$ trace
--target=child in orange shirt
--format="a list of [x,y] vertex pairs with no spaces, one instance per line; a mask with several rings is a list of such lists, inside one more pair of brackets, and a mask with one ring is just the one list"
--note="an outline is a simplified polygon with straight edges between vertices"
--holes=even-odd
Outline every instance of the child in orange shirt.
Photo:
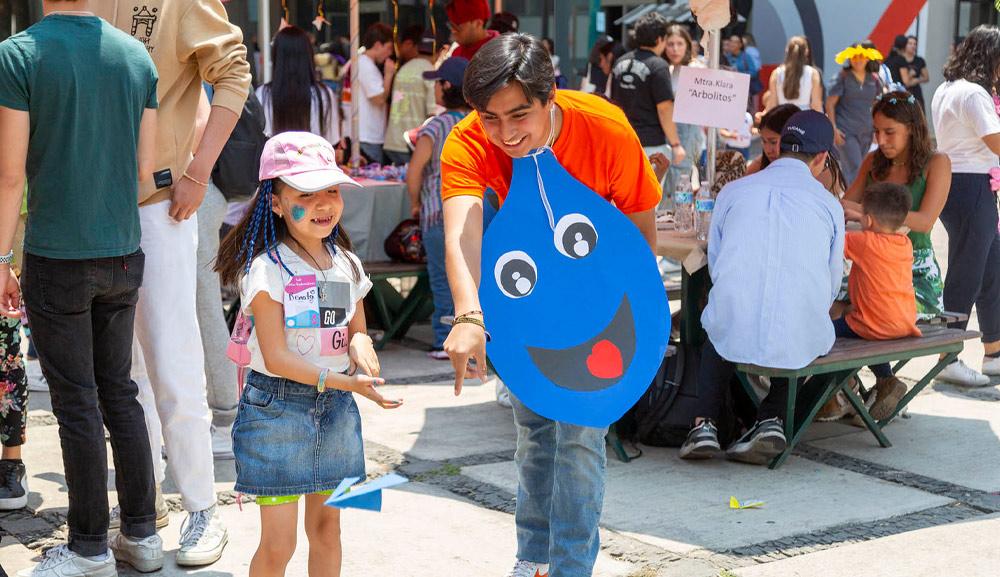
[[[834,321],[834,326],[837,337],[858,338],[869,340],[888,340],[922,336],[916,325],[917,312],[912,277],[913,252],[911,242],[907,236],[898,232],[906,217],[912,202],[910,192],[899,184],[884,182],[870,185],[864,190],[862,198],[862,232],[850,232],[845,235],[845,257],[854,261],[848,282],[848,292],[853,308],[847,315]],[[876,399],[869,411],[874,419],[879,420],[889,417],[906,392],[906,385],[893,375],[888,363],[870,367],[876,377]]]

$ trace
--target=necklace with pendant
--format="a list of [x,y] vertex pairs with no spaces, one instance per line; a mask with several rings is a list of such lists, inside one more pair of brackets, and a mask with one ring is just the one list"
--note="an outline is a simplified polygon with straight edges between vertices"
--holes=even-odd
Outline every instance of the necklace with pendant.
[[323,283],[318,285],[318,293],[320,301],[326,301],[327,296],[326,291],[327,279],[325,270],[321,267],[316,259],[312,256],[310,252],[306,249],[293,237],[291,237],[299,247],[313,263],[317,271],[322,275]]

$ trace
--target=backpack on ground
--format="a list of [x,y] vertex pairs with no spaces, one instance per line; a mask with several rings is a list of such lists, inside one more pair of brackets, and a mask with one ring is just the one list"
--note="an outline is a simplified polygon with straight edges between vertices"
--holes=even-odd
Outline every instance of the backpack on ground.
[[[659,370],[649,388],[630,411],[618,421],[617,431],[620,438],[649,446],[666,447],[681,447],[697,416],[698,394],[698,379],[701,358],[700,347],[673,342],[677,353],[664,359]],[[745,396],[738,378],[734,376],[729,387],[724,387],[719,421],[717,425],[720,444],[725,448],[740,435],[745,425],[742,406],[750,402]]]

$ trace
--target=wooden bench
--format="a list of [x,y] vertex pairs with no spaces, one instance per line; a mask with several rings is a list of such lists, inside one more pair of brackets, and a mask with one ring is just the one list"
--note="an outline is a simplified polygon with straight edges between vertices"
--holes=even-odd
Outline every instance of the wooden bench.
[[[772,461],[770,468],[777,468],[785,461],[819,411],[834,396],[841,390],[883,448],[892,446],[881,430],[948,364],[956,359],[966,340],[983,336],[978,332],[948,328],[940,323],[921,325],[923,337],[884,341],[868,341],[860,339],[838,339],[829,353],[803,368],[794,370],[774,369],[742,364],[737,366],[745,390],[759,408],[760,401],[746,378],[746,374],[788,378],[793,386],[801,377],[811,377],[798,387],[790,386],[784,425],[787,442],[785,451]],[[889,417],[877,422],[869,414],[862,399],[848,384],[863,366],[896,362],[894,372],[914,357],[944,355],[900,401]]]
[[[374,345],[375,350],[381,350],[390,339],[404,336],[413,322],[426,315],[426,309],[434,305],[426,265],[421,263],[402,263],[387,261],[370,261],[363,264],[365,271],[370,277],[373,287],[369,295],[372,299],[376,316],[385,331],[383,336]],[[389,283],[389,279],[402,279],[415,277],[416,283],[405,298],[396,288]]]

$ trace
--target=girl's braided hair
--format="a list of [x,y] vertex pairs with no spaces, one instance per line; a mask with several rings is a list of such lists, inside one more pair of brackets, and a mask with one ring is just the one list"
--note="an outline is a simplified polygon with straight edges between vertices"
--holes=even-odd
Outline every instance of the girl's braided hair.
[[[221,241],[214,269],[219,273],[222,284],[228,286],[235,286],[249,271],[253,260],[258,256],[265,253],[276,264],[280,264],[290,276],[295,274],[282,261],[278,248],[278,243],[284,241],[290,234],[283,218],[277,217],[273,211],[275,188],[279,183],[274,179],[269,179],[262,182],[252,206],[233,229]],[[345,231],[339,231],[339,223],[324,241],[336,255],[338,247],[344,250],[353,251],[353,247],[349,238]],[[353,259],[349,259],[352,269],[352,275],[355,282],[360,281],[361,273]]]

